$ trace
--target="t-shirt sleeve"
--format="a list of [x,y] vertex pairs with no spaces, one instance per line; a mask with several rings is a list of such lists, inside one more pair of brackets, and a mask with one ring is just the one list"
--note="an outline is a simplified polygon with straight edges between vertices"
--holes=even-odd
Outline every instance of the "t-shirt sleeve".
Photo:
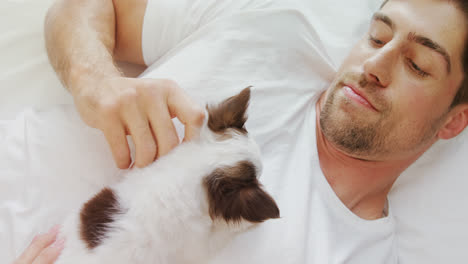
[[226,16],[235,12],[256,6],[260,0],[238,0],[234,1],[230,0],[148,0],[144,18],[142,34],[142,47],[143,57],[146,65],[151,65],[171,49],[183,40],[202,27],[212,21],[222,16]]

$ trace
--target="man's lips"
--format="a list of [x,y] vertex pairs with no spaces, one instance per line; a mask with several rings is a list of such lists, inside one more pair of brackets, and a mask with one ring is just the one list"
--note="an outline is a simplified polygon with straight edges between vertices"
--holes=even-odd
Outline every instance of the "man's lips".
[[357,90],[350,86],[346,85],[344,85],[343,90],[346,96],[351,99],[371,109],[375,111],[377,111],[377,110],[364,96],[364,95]]

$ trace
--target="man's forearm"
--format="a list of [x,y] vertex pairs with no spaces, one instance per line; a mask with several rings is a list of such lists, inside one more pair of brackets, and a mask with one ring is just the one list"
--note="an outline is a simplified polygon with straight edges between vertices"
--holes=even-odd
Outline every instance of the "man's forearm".
[[121,74],[114,64],[113,53],[115,45],[115,18],[112,0],[58,0],[51,8],[48,12],[45,23],[45,35],[47,51],[51,63],[61,80],[73,95],[80,91],[79,90],[82,84],[87,82],[91,83],[98,78],[109,76],[117,76]]

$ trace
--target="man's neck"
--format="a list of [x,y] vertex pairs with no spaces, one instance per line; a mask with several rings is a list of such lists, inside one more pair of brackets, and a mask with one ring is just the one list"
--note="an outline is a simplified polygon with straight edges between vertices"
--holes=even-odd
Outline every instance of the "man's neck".
[[366,161],[352,157],[341,151],[326,139],[321,130],[319,119],[322,102],[324,96],[322,95],[316,106],[317,117],[316,124],[317,146],[321,168],[324,175],[330,185],[343,204],[359,217],[370,220],[382,218],[387,199],[387,195],[398,176],[417,159],[420,155],[410,159],[384,162],[380,161]]

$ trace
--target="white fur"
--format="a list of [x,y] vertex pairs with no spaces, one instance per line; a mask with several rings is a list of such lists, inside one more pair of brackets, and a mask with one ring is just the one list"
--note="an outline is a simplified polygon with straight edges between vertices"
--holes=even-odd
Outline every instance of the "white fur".
[[232,137],[221,136],[210,131],[205,122],[198,139],[180,145],[167,155],[145,168],[131,170],[120,183],[111,187],[118,198],[120,206],[126,212],[116,217],[108,236],[100,245],[89,251],[79,235],[79,221],[80,207],[64,224],[60,236],[66,238],[65,248],[56,263],[61,264],[93,264],[110,263],[115,264],[162,263],[206,263],[218,249],[224,245],[238,232],[244,230],[252,224],[244,220],[236,224],[218,220],[213,222],[208,213],[208,202],[206,193],[201,180],[217,168],[234,165],[240,161],[247,160],[253,163],[257,169],[257,175],[260,175],[261,166],[259,149],[252,139],[229,128]]

